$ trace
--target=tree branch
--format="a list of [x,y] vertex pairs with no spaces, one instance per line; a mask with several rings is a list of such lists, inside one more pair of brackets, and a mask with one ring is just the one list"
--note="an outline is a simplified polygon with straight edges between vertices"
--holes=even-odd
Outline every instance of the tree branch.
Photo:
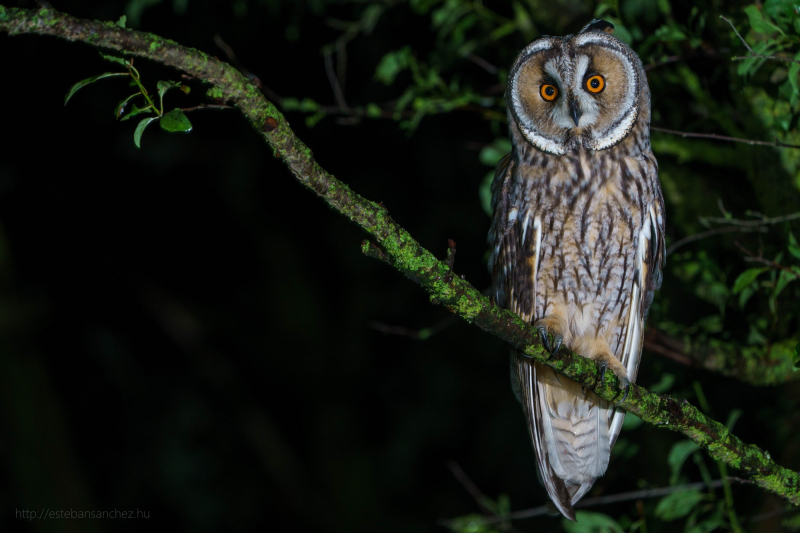
[[[705,481],[673,486],[644,489],[628,492],[603,496],[583,498],[574,505],[576,509],[610,504],[627,501],[661,497],[677,492],[721,488],[726,481],[730,482],[749,483],[749,481],[736,478],[728,478],[727,480],[719,479],[707,484]],[[498,522],[525,519],[544,515],[552,511],[547,505],[514,512],[499,516],[487,516],[470,521],[470,525],[475,526],[493,524]],[[449,526],[453,524],[454,520],[442,521],[442,525]],[[785,512],[784,508],[779,511]]]
[[710,340],[702,344],[695,344],[686,339],[677,338],[656,329],[650,328],[645,331],[644,342],[644,349],[670,359],[686,366],[701,368],[749,383],[760,386],[779,385],[800,378],[799,374],[795,372],[793,360],[795,341],[781,342],[766,346],[741,346],[715,339]]
[[784,143],[778,141],[772,142],[733,137],[716,134],[710,134],[687,132],[680,131],[652,126],[650,131],[654,131],[676,135],[686,138],[700,138],[736,142],[752,145],[799,149],[800,145],[796,145]]
[[[298,181],[318,195],[331,207],[357,224],[374,239],[388,263],[427,291],[432,302],[440,304],[469,322],[498,337],[534,360],[546,364],[607,400],[616,403],[622,396],[618,380],[613,374],[607,375],[604,384],[600,384],[599,366],[564,347],[552,357],[542,346],[536,330],[513,313],[497,306],[464,280],[450,274],[449,267],[424,248],[393,220],[383,206],[362,197],[321,168],[313,158],[311,150],[297,138],[284,118],[253,83],[231,66],[206,54],[152,34],[122,28],[112,23],[78,19],[51,9],[30,10],[0,6],[0,30],[12,35],[27,34],[48,35],[118,51],[126,55],[140,57],[173,67],[192,77],[212,85],[206,93],[219,104],[234,104],[262,136],[277,157],[281,158]],[[684,434],[706,450],[714,458],[742,471],[759,486],[783,497],[795,505],[800,505],[800,478],[797,473],[776,464],[767,453],[755,446],[746,444],[730,433],[724,425],[709,418],[687,402],[651,393],[639,385],[632,385],[626,400],[618,405],[646,421]],[[361,249],[366,253],[376,255],[366,240]]]

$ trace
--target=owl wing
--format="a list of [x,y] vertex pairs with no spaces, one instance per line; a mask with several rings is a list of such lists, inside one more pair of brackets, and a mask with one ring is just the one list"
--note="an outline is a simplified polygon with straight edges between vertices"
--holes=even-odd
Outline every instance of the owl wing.
[[[493,295],[498,305],[513,311],[527,322],[532,322],[535,306],[536,282],[536,269],[541,240],[541,229],[537,220],[530,217],[530,212],[520,205],[513,194],[514,162],[509,153],[498,164],[492,189],[494,217],[489,235],[491,254],[489,264],[492,274]],[[557,475],[548,458],[545,424],[549,417],[543,410],[541,402],[541,385],[537,373],[545,371],[547,378],[558,379],[551,369],[525,358],[515,352],[511,359],[512,387],[517,398],[522,403],[529,422],[529,430],[534,446],[540,479],[554,503],[566,517],[575,520],[575,515],[570,503],[578,487],[567,487],[563,479]]]
[[[628,379],[635,383],[641,356],[644,332],[644,325],[655,291],[660,287],[662,279],[662,270],[665,259],[663,200],[659,191],[657,196],[646,208],[643,225],[639,233],[639,239],[636,256],[636,266],[630,298],[628,322],[621,340],[623,348],[620,360],[626,368]],[[621,429],[625,416],[625,411],[614,408],[610,430],[610,447],[613,447]]]
[[513,184],[515,163],[508,153],[498,164],[492,187],[492,202],[494,214],[489,236],[491,251],[489,266],[492,276],[493,295],[497,304],[513,311],[529,323],[532,318],[534,309],[536,260],[540,239],[540,231],[537,223],[523,216],[518,200],[513,194]]
[[495,302],[503,308],[508,308],[508,295],[513,291],[509,284],[513,285],[515,272],[506,266],[515,257],[515,250],[508,248],[508,241],[513,239],[514,226],[508,223],[508,214],[511,209],[510,189],[514,165],[510,152],[498,162],[492,184],[492,200],[493,218],[488,237],[491,253],[488,266],[492,276],[492,286]]

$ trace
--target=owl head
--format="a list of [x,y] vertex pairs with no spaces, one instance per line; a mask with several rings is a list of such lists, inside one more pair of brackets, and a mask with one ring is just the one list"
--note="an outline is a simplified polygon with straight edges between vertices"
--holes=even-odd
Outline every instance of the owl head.
[[560,37],[544,36],[534,41],[523,50],[512,67],[508,83],[509,112],[520,133],[527,141],[540,150],[557,155],[563,155],[582,147],[591,150],[604,150],[621,142],[630,133],[643,110],[649,118],[649,97],[639,97],[649,93],[639,57],[625,44],[611,35],[613,24],[596,18],[577,34]]

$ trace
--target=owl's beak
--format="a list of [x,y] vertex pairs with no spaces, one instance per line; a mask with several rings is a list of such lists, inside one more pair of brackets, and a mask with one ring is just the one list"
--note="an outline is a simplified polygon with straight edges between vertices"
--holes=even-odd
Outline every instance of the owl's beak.
[[569,107],[570,115],[576,127],[580,126],[579,125],[579,120],[582,115],[582,111],[580,109],[576,100],[570,100]]

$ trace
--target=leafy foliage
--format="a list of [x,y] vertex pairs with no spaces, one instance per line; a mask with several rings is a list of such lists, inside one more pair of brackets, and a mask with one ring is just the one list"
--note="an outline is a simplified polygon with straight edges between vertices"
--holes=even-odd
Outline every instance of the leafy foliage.
[[[115,56],[100,53],[104,60],[114,63],[119,64],[127,68],[127,72],[119,73],[105,73],[88,78],[73,85],[67,94],[64,101],[65,106],[78,90],[101,79],[112,77],[127,76],[131,78],[130,85],[136,87],[138,91],[121,100],[114,109],[114,115],[117,120],[125,121],[137,115],[155,113],[156,117],[151,117],[140,120],[133,134],[134,143],[138,149],[141,143],[141,138],[147,126],[157,119],[164,131],[187,133],[191,131],[192,124],[181,109],[176,108],[164,113],[164,96],[170,89],[178,89],[188,95],[191,87],[176,81],[158,81],[156,86],[158,94],[158,106],[153,102],[147,90],[141,82],[139,72],[133,65],[133,59],[128,60]],[[116,25],[124,28],[126,16],[122,16]],[[138,107],[134,101],[137,97],[142,99],[145,107]],[[130,111],[126,111],[129,104],[132,106]]]

